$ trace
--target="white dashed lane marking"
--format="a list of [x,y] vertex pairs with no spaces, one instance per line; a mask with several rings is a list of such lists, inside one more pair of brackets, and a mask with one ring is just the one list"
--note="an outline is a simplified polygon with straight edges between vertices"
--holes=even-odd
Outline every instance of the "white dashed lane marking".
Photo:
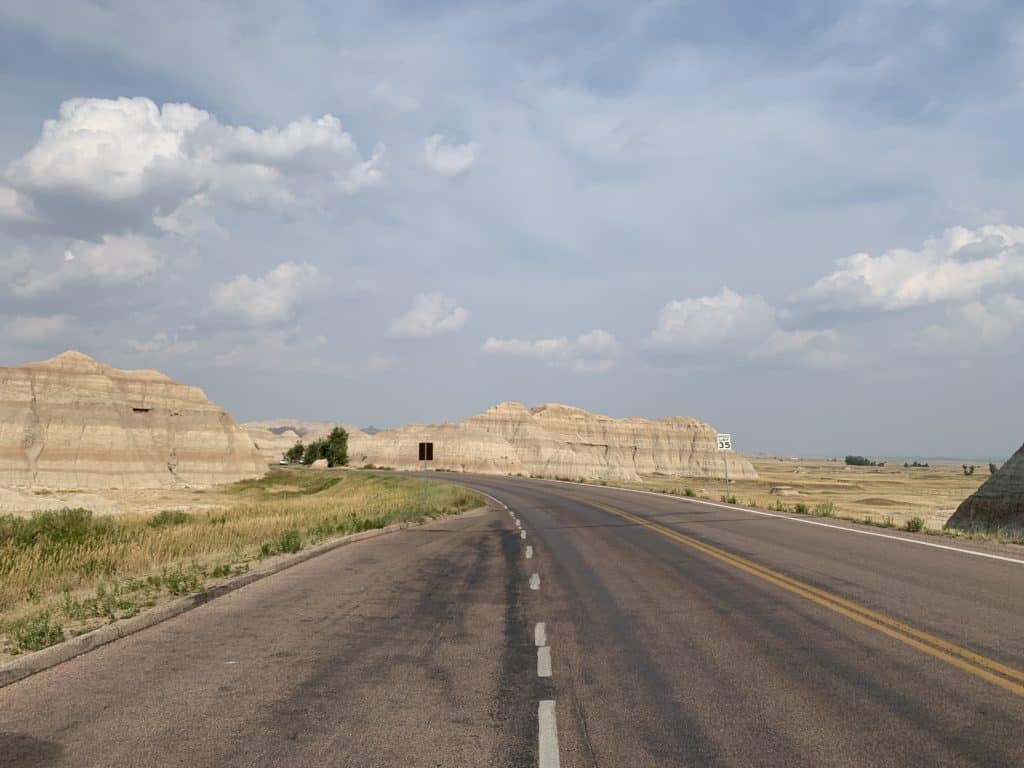
[[531,590],[539,590],[540,586],[540,578],[538,573],[533,573],[531,577],[529,582]]
[[527,559],[529,559],[533,557],[533,549],[532,545],[527,545],[526,549],[526,553],[525,555]]
[[543,622],[538,622],[535,627],[535,645],[539,647],[547,645],[546,632],[546,624]]
[[525,530],[521,530],[520,533],[521,538],[525,540],[527,538],[527,534]]
[[551,655],[549,646],[542,646],[537,649],[537,673],[539,677],[551,677]]
[[544,700],[539,702],[538,715],[539,730],[538,734],[539,744],[539,768],[560,768],[560,763],[558,743],[555,701],[551,700]]

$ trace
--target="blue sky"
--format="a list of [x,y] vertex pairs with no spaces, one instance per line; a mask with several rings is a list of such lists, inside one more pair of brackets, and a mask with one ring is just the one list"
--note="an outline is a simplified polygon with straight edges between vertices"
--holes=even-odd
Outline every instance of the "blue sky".
[[737,448],[754,452],[1007,456],[1024,436],[1024,414],[1016,407],[1024,372],[1024,154],[1024,13],[1017,4],[927,2],[722,3],[391,3],[193,4],[90,2],[8,3],[0,11],[0,332],[0,364],[17,364],[75,347],[120,367],[155,367],[202,387],[239,419],[285,415],[383,425],[464,418],[502,399],[567,402],[615,416],[691,414],[735,433]]

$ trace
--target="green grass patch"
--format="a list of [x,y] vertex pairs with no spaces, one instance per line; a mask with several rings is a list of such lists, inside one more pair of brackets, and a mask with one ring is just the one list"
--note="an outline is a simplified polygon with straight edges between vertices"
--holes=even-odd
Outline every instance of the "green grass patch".
[[64,509],[38,513],[28,518],[0,515],[0,653],[28,651],[134,613],[167,597],[203,592],[209,579],[224,578],[247,570],[250,563],[264,556],[293,553],[321,540],[402,522],[417,522],[483,505],[481,497],[458,486],[405,477],[292,469],[218,489],[218,495],[230,499],[225,507],[207,512],[163,511],[155,515],[96,517],[87,509]]

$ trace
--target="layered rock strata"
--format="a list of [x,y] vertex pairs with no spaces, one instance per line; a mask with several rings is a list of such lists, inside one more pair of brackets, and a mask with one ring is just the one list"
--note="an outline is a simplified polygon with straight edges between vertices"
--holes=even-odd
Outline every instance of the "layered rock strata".
[[716,430],[705,422],[683,417],[656,419],[629,418],[616,419],[561,404],[548,404],[527,410],[521,403],[505,402],[458,424],[412,425],[371,435],[359,432],[349,435],[349,461],[354,467],[369,464],[405,469],[418,469],[417,444],[423,440],[435,443],[433,468],[488,473],[613,480],[638,480],[644,475],[658,474],[691,477],[729,477],[733,479],[752,479],[758,476],[749,461],[736,453],[716,451]]
[[987,479],[978,490],[964,501],[946,523],[946,527],[964,530],[993,530],[1024,531],[1024,444],[1005,464]]
[[71,350],[50,360],[0,370],[0,486],[57,489],[118,489],[208,485],[259,476],[266,472],[266,463],[249,436],[225,411],[209,401],[201,389],[176,382],[156,370],[122,371],[100,363],[83,354]]

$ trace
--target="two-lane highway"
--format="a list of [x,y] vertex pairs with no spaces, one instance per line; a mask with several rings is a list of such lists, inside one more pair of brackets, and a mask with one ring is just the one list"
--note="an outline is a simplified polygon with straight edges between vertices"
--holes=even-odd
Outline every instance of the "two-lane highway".
[[951,544],[950,549],[909,542],[910,536],[874,536],[694,501],[580,485],[488,476],[455,475],[435,478],[463,483],[495,498],[490,510],[343,547],[124,640],[0,690],[0,765],[26,765],[620,766],[1016,766],[1024,764],[1024,559],[1016,548]]

